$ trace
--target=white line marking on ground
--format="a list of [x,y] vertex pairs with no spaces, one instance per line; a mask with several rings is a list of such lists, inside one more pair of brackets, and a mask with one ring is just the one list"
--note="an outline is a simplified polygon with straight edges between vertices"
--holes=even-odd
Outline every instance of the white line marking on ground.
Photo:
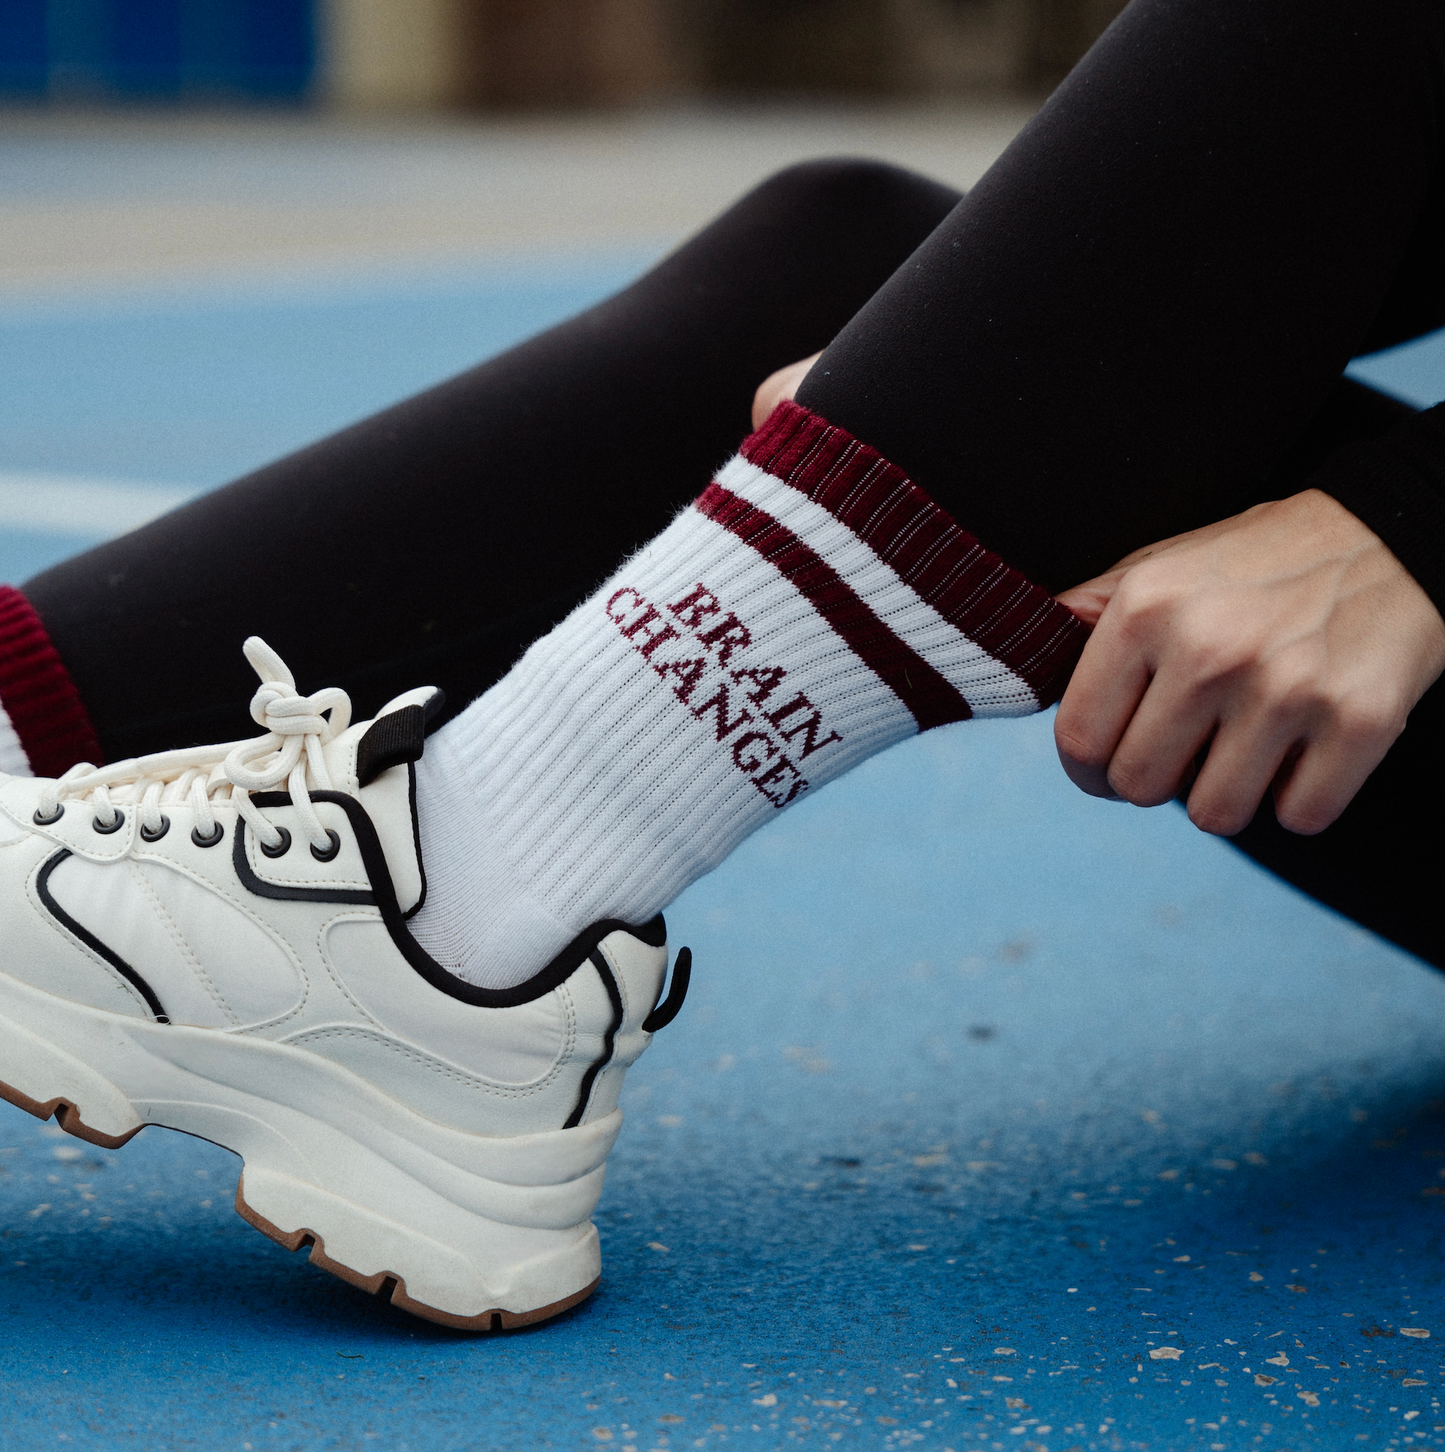
[[21,529],[91,538],[113,536],[134,529],[182,504],[201,491],[196,487],[91,477],[0,471],[0,529]]

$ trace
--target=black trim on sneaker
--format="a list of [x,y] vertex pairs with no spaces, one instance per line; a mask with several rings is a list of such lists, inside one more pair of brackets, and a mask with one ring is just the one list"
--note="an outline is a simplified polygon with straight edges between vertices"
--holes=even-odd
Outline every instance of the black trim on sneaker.
[[112,949],[67,913],[55,899],[48,886],[50,876],[62,862],[73,855],[71,849],[61,849],[44,863],[36,877],[36,891],[43,905],[58,923],[117,970],[142,996],[158,1023],[167,1024],[171,1022],[155,992],[142,976]]
[[[260,879],[252,868],[245,849],[246,821],[238,816],[233,848],[233,865],[239,880],[253,894],[278,900],[332,902],[361,905],[374,905],[375,899],[373,892],[360,889],[337,889],[283,886]],[[251,800],[260,808],[293,805],[290,793],[254,793]],[[355,828],[355,816],[347,804],[352,804],[365,815],[355,799],[336,792],[311,792],[311,800],[336,802],[346,808]]]
[[396,946],[414,969],[436,989],[473,1006],[512,1007],[535,1001],[567,981],[590,957],[600,942],[613,932],[624,931],[650,946],[662,946],[666,941],[666,926],[661,914],[640,927],[615,919],[604,919],[588,927],[532,978],[506,989],[486,989],[464,981],[433,960],[410,935],[393,899],[390,912],[378,893],[378,905]]
[[409,807],[411,815],[414,849],[420,884],[420,890],[416,903],[402,914],[404,920],[409,920],[425,905],[428,889],[428,884],[421,845],[417,805],[415,764],[411,762],[408,766],[409,788]]
[[[506,989],[488,989],[465,982],[433,959],[408,932],[376,828],[364,806],[355,797],[332,791],[310,792],[312,802],[333,802],[343,808],[353,829],[372,890],[284,888],[260,881],[251,870],[242,845],[244,818],[238,822],[234,860],[239,880],[252,892],[268,897],[324,902],[354,902],[377,907],[397,949],[415,971],[440,992],[476,1007],[514,1007],[534,1001],[564,983],[588,958],[600,942],[612,932],[625,931],[649,947],[663,947],[668,937],[662,913],[639,926],[616,919],[605,919],[590,925],[532,978]],[[258,808],[292,806],[290,793],[257,793],[251,798]]]
[[684,1004],[690,983],[692,956],[690,948],[684,946],[679,951],[673,966],[671,983],[665,1000],[660,996],[649,1015],[642,1021],[643,1032],[655,1033],[672,1022]]
[[587,957],[596,969],[607,991],[613,1010],[613,1016],[605,1035],[602,1054],[586,1071],[580,1084],[578,1099],[573,1111],[563,1125],[563,1129],[577,1127],[586,1111],[597,1076],[610,1061],[614,1053],[615,1037],[624,1020],[624,1009],[620,991],[610,965],[598,947],[594,948]]

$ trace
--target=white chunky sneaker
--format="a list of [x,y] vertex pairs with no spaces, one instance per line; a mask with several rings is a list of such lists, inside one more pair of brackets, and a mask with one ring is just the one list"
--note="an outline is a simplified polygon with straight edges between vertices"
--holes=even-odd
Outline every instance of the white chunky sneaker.
[[262,680],[251,710],[267,734],[246,742],[169,752],[97,769],[79,765],[57,780],[0,777],[0,1096],[90,1142],[115,1149],[149,1123],[201,1136],[243,1156],[235,1207],[252,1226],[352,1283],[427,1319],[466,1329],[499,1329],[543,1320],[583,1300],[597,1284],[601,1260],[591,1216],[622,1118],[617,1102],[625,1071],[682,1004],[690,958],[680,952],[667,1001],[659,1003],[668,964],[664,923],[598,922],[528,981],[508,990],[481,990],[453,976],[420,949],[405,927],[426,892],[416,827],[412,768],[441,694],[426,687],[393,700],[374,721],[352,725],[344,691],[298,695],[289,670],[255,637],[244,648]]

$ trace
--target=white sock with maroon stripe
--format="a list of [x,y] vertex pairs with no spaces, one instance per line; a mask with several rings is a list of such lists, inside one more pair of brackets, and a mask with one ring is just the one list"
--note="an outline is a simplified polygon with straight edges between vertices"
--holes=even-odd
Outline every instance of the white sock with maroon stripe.
[[412,931],[438,960],[475,984],[504,988],[531,976],[583,929],[603,917],[645,922],[781,809],[905,736],[966,717],[1026,715],[1057,699],[1085,636],[1075,616],[989,552],[880,455],[795,404],[783,404],[689,509],[522,658],[505,678],[433,737],[418,768],[419,820],[430,893]]

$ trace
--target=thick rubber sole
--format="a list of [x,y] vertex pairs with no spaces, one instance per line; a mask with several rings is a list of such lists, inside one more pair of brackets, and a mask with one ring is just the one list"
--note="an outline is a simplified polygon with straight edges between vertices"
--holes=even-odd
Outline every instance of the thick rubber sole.
[[310,1249],[310,1261],[351,1284],[421,1318],[466,1331],[500,1331],[544,1322],[587,1299],[600,1281],[600,1250],[590,1218],[622,1117],[617,1111],[592,1126],[495,1139],[452,1130],[413,1113],[348,1070],[291,1046],[205,1030],[150,1023],[73,1004],[0,975],[0,1098],[92,1144],[117,1150],[149,1123],[196,1135],[241,1155],[244,1163],[234,1203],[245,1221],[289,1250]]

